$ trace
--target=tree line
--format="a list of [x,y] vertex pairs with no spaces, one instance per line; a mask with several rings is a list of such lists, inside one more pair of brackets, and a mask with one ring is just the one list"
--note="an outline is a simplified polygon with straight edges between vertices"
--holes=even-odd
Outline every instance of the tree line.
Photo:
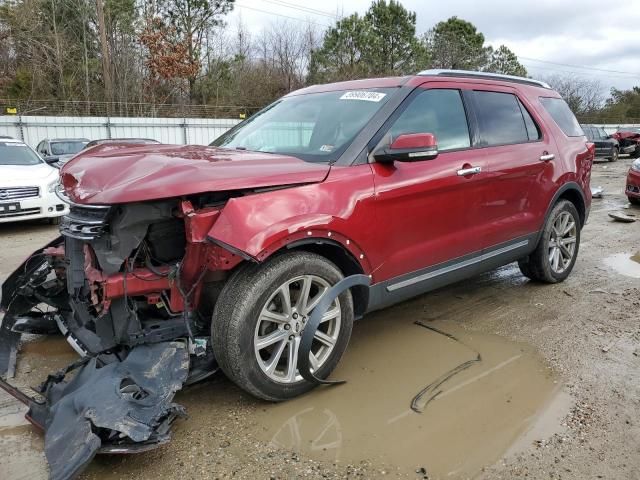
[[[466,69],[525,76],[527,72],[514,53],[503,45],[495,49],[486,44],[485,37],[472,23],[456,17],[439,22],[426,32],[416,32],[416,13],[409,11],[397,0],[374,0],[364,15],[354,14],[336,19],[333,25],[323,30],[312,22],[271,22],[258,32],[249,31],[242,23],[229,26],[226,18],[235,6],[234,0],[0,0],[0,97],[21,105],[41,101],[44,109],[55,109],[56,102],[78,103],[78,114],[123,113],[112,110],[126,106],[124,114],[142,114],[134,106],[184,105],[181,114],[225,116],[253,112],[288,92],[310,84],[368,77],[411,74],[426,68]],[[588,82],[576,86],[577,79],[557,78],[555,84],[564,82],[578,109],[591,115],[603,109],[601,90],[587,99],[594,86]],[[619,105],[626,92],[611,97],[610,114],[628,115]],[[105,111],[95,112],[96,104],[104,105]],[[199,110],[194,105],[207,107]]]

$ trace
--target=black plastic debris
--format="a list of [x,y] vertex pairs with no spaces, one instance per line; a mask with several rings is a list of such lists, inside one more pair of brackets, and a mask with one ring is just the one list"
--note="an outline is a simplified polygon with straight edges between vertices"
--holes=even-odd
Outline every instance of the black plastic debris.
[[426,386],[414,396],[411,402],[411,409],[417,413],[422,413],[429,403],[442,393],[441,386],[456,375],[466,370],[475,364],[482,361],[480,353],[474,350],[454,336],[448,333],[426,324],[419,321],[413,323],[422,327],[444,336],[463,345],[471,350],[477,356],[460,364],[442,375]]
[[315,335],[322,318],[334,302],[344,291],[355,286],[370,286],[370,278],[365,275],[358,274],[347,277],[338,282],[325,293],[313,310],[303,332],[299,352],[297,367],[301,376],[306,380],[313,383],[318,384],[332,385],[345,383],[345,381],[338,381],[324,380],[317,377],[311,371],[309,356],[311,351],[313,339]]
[[141,345],[131,350],[125,360],[101,366],[97,358],[89,359],[69,381],[45,381],[43,394],[47,400],[48,409],[45,422],[45,452],[50,468],[50,479],[55,480],[72,479],[85,468],[99,450],[112,453],[145,450],[168,441],[170,424],[179,416],[185,416],[184,408],[172,402],[175,393],[182,388],[189,372],[189,351],[183,342],[166,342],[149,345]]

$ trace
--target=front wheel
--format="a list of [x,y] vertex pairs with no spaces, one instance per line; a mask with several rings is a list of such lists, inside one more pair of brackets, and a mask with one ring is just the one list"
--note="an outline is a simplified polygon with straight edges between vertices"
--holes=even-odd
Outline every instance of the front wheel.
[[615,148],[614,146],[611,157],[609,159],[610,162],[615,162],[618,160],[619,156],[619,152],[618,148]]
[[640,198],[632,197],[629,196],[627,197],[629,202],[634,205],[640,205]]
[[572,271],[578,254],[580,239],[580,217],[574,204],[566,200],[561,200],[553,208],[547,219],[537,246],[533,253],[518,262],[521,272],[530,279],[547,283],[555,283],[564,281]]
[[[247,264],[231,277],[218,297],[212,318],[212,343],[215,356],[224,373],[240,387],[255,396],[270,401],[282,401],[302,394],[315,386],[302,378],[297,368],[301,338],[310,314],[325,293],[344,277],[339,269],[324,257],[309,252],[294,252],[276,257],[262,265]],[[322,319],[314,338],[309,356],[311,369],[318,378],[326,378],[336,366],[348,344],[351,333],[354,315],[351,293],[346,290],[335,300]]]

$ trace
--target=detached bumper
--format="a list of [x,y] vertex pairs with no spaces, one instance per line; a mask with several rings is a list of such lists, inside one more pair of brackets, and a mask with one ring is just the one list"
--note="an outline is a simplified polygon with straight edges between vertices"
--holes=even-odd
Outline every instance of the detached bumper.
[[[102,367],[99,357],[89,358],[77,362],[58,374],[50,375],[40,388],[42,401],[25,393],[0,378],[0,387],[29,407],[26,417],[30,422],[45,431],[45,454],[50,467],[50,480],[64,480],[73,478],[81,472],[97,453],[131,453],[149,450],[167,442],[170,438],[169,430],[174,420],[185,413],[182,407],[172,402],[175,392],[182,388],[189,372],[189,355],[186,345],[179,341],[140,346],[133,349],[124,361],[111,363]],[[70,380],[66,380],[67,373],[77,369],[77,374]]]

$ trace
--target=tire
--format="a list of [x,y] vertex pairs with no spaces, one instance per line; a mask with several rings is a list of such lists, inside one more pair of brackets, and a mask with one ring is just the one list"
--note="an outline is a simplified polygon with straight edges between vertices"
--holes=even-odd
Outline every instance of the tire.
[[[533,253],[518,262],[522,274],[532,280],[547,283],[556,283],[564,281],[570,274],[575,264],[579,250],[581,227],[579,214],[574,204],[566,200],[560,200],[553,208],[546,221],[538,243]],[[558,227],[563,225],[564,219],[567,219],[567,232],[560,235],[562,247],[557,241]],[[552,248],[555,253],[552,257]]]
[[627,197],[629,202],[634,205],[640,205],[640,198],[632,197]]
[[60,217],[53,217],[48,219],[48,224],[51,225],[59,225],[60,221]]
[[612,156],[609,159],[610,162],[615,162],[618,160],[619,156],[619,152],[618,148],[614,148],[612,152]]
[[636,158],[640,158],[640,145],[637,145],[634,151],[630,153],[630,157],[635,159]]
[[[315,385],[301,378],[295,369],[290,369],[290,353],[294,351],[309,312],[299,303],[305,282],[310,282],[308,299],[315,303],[323,289],[332,286],[343,278],[342,272],[331,262],[317,254],[306,252],[294,252],[280,255],[261,265],[246,264],[232,275],[222,290],[214,308],[212,323],[212,343],[214,354],[223,372],[239,387],[258,398],[270,401],[283,401],[300,395],[312,389]],[[335,368],[346,348],[350,339],[354,317],[353,300],[350,292],[346,291],[339,296],[331,311],[337,311],[336,317],[321,324],[318,331],[326,329],[325,337],[332,337],[333,347],[316,340],[312,346],[312,352],[316,352],[319,365],[313,371],[318,378],[326,378]],[[269,336],[285,336],[285,338],[260,350],[259,341]],[[287,316],[283,294],[288,291],[290,308]],[[279,317],[278,323],[270,320],[274,314]],[[284,316],[289,324],[281,321]],[[277,357],[280,362],[272,362]]]

